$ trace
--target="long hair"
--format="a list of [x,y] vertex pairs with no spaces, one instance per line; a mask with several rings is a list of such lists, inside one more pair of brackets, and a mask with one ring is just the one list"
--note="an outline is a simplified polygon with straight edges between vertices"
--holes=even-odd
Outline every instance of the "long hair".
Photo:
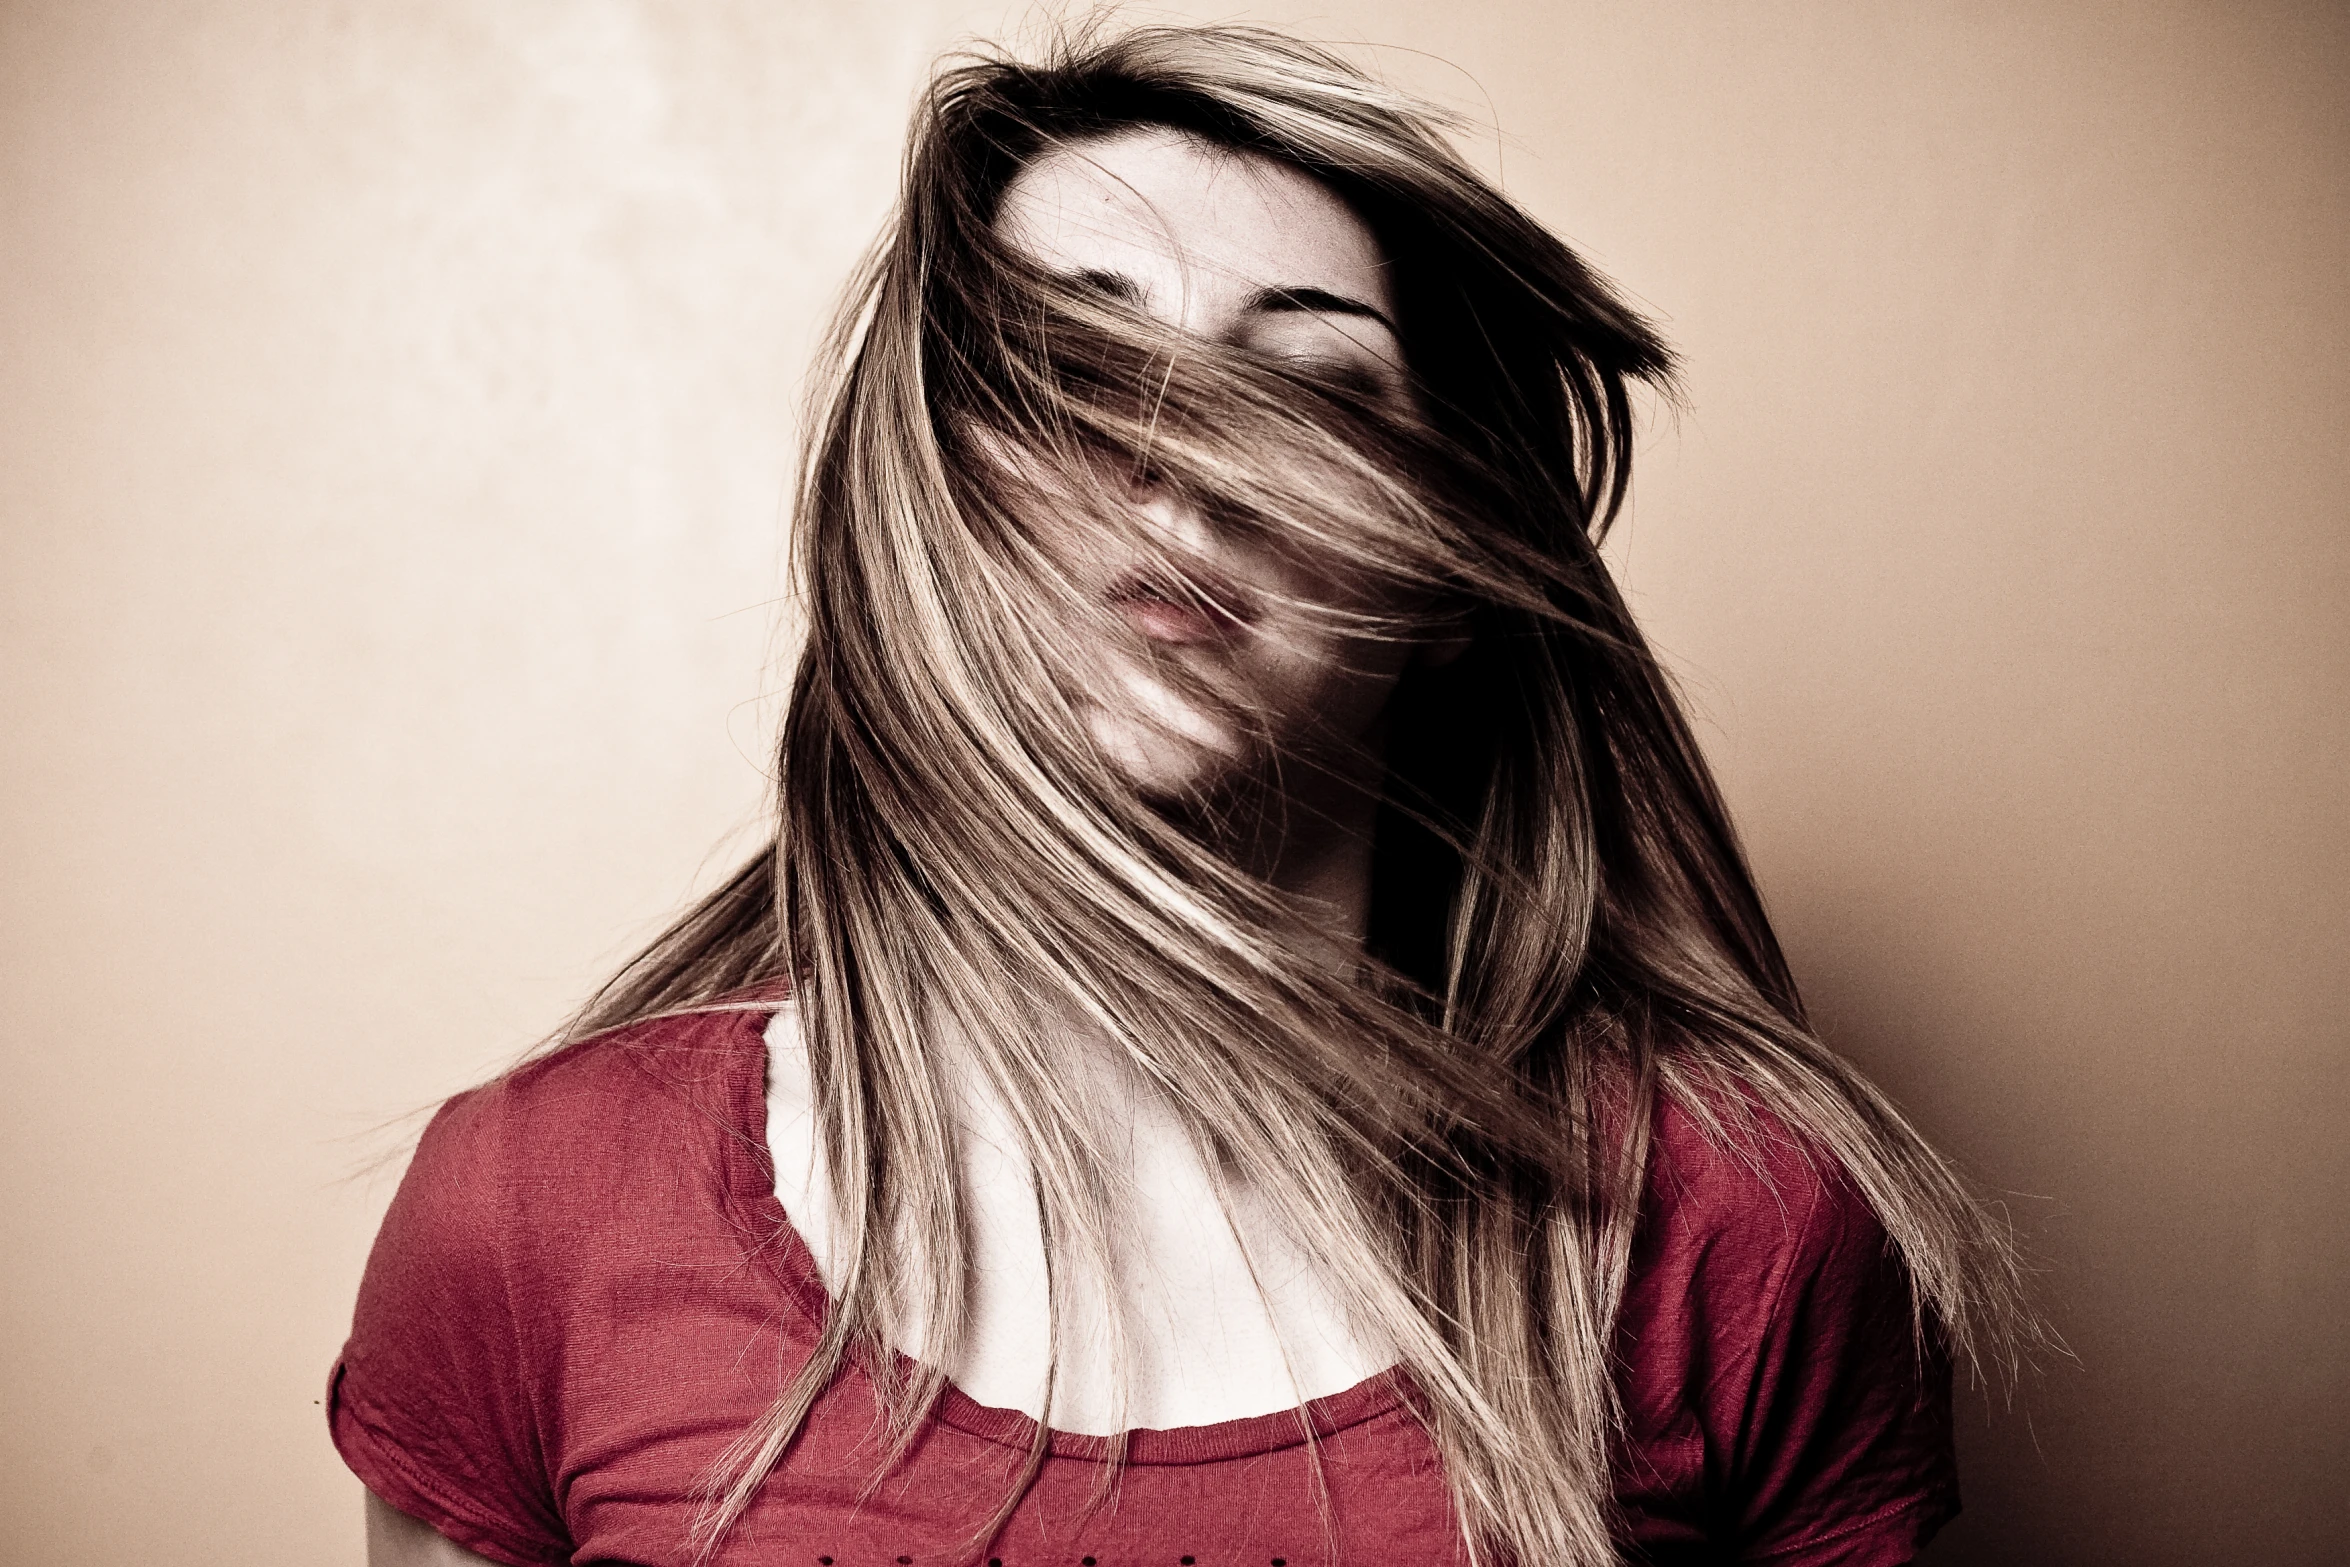
[[[842,1240],[835,1309],[815,1350],[721,1467],[702,1520],[707,1550],[742,1512],[852,1358],[874,1375],[902,1452],[943,1385],[935,1365],[895,1374],[888,1348],[918,1321],[933,1352],[951,1351],[967,1314],[951,1084],[937,1041],[950,1033],[1011,1110],[1035,1180],[1058,1316],[1073,1259],[1107,1259],[1119,1184],[1053,1038],[1080,1025],[1176,1107],[1211,1168],[1263,1195],[1360,1325],[1395,1351],[1478,1560],[1608,1563],[1613,1332],[1660,1094],[1726,1137],[1766,1115],[1847,1174],[1885,1225],[1913,1282],[1919,1325],[1974,1361],[2007,1362],[2026,1316],[2011,1243],[1944,1160],[1811,1029],[1687,720],[1596,551],[1630,478],[1632,382],[1670,385],[1670,352],[1602,279],[1455,155],[1442,116],[1307,44],[1251,28],[1156,28],[1068,39],[1042,64],[969,57],[940,71],[917,112],[898,213],[851,288],[801,479],[794,550],[807,624],[780,747],[775,841],[617,976],[577,1019],[574,1034],[713,1003],[766,980],[795,987]],[[1089,733],[1087,648],[1127,636],[1056,545],[1073,517],[1146,554],[1172,546],[1088,496],[1116,470],[1149,472],[1227,529],[1328,569],[1411,589],[1414,612],[1350,628],[1361,635],[1465,634],[1465,655],[1406,675],[1390,706],[1365,960],[1337,965],[1303,933],[1299,910],[1217,841],[1218,803],[1145,801]],[[1263,358],[1193,340],[1024,261],[995,226],[1005,188],[1039,154],[1142,127],[1165,128],[1314,177],[1365,220],[1390,263],[1416,416]],[[1189,695],[1249,723],[1248,693],[1170,668]],[[999,1527],[1044,1454],[1040,1445],[981,1534]]]

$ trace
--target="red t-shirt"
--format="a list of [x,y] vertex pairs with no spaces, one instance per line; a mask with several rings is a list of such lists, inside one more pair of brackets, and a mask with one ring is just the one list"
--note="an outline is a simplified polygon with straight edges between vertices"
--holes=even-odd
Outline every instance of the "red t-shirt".
[[[764,1138],[764,1014],[744,1011],[651,1022],[570,1047],[444,1105],[426,1133],[378,1236],[327,1404],[336,1445],[370,1491],[476,1553],[502,1563],[687,1564],[697,1482],[768,1406],[813,1341],[827,1296],[774,1194]],[[1663,1107],[1621,1323],[1619,1380],[1628,1419],[1616,1490],[1627,1551],[1653,1563],[1760,1561],[1794,1567],[1903,1563],[1957,1509],[1946,1361],[1932,1350],[1920,1375],[1904,1276],[1864,1202],[1778,1141],[1760,1148],[1760,1169],[1712,1146],[1685,1114]],[[1434,1449],[1389,1378],[1308,1404],[1331,1510],[1321,1510],[1297,1413],[1133,1434],[1113,1500],[1096,1497],[1102,1440],[1056,1433],[1040,1477],[982,1557],[1008,1567],[1447,1565],[1464,1561]],[[968,1537],[1007,1496],[1036,1427],[950,1390],[901,1466],[875,1485],[876,1400],[853,1367],[830,1389],[718,1559],[751,1567],[872,1567],[969,1561]]]

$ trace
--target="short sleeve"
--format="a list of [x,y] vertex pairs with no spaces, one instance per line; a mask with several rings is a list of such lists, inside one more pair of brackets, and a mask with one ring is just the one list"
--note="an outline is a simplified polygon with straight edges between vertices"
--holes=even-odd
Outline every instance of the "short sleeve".
[[1659,1105],[1649,1180],[1618,1328],[1625,1437],[1616,1472],[1623,1539],[1636,1560],[1659,1567],[1736,1561],[1782,1567],[1893,1567],[1908,1562],[1958,1509],[1948,1358],[1935,1331],[1916,1332],[1907,1273],[1874,1213],[1833,1159],[1807,1150],[1773,1118],[1756,1111],[1734,1133],[1710,1132],[1678,1105]]
[[476,1554],[516,1567],[569,1560],[571,1552],[550,1481],[543,1429],[533,1406],[541,1381],[517,1322],[532,1308],[515,1290],[516,1193],[501,1091],[496,1085],[451,1099],[428,1127],[376,1238],[360,1291],[351,1336],[332,1375],[327,1402],[333,1439],[346,1462],[373,1494]]
[[1910,1561],[1957,1507],[1948,1360],[1931,1325],[1920,1339],[1906,1273],[1874,1214],[1845,1179],[1818,1180],[1771,1302],[1743,1395],[1738,1486],[1740,1559],[1791,1567],[1890,1567]]

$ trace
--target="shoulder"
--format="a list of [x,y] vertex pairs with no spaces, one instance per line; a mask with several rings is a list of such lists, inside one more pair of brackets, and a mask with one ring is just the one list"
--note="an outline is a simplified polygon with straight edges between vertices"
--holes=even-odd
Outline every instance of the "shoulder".
[[[1908,1353],[1913,1342],[1908,1274],[1879,1217],[1835,1155],[1748,1098],[1727,1096],[1682,1100],[1666,1095],[1655,1109],[1647,1173],[1620,1319],[1626,1342],[1638,1351],[1628,1392],[1650,1404],[1701,1405],[1742,1396],[1778,1355],[1808,1353],[1865,1325],[1870,1340]],[[1889,1337],[1876,1331],[1882,1321],[1898,1330]]]
[[778,1003],[775,999],[727,999],[690,1011],[664,1014],[612,1029],[562,1046],[450,1101],[452,1107],[473,1104],[482,1115],[561,1119],[623,1106],[642,1110],[657,1097],[694,1110],[720,1107],[745,1074],[756,1077],[763,1054],[762,1028]]
[[734,1164],[759,1157],[758,1114],[764,1071],[763,1008],[744,1006],[647,1020],[564,1046],[444,1102],[420,1139],[378,1244],[397,1238],[442,1250],[491,1249],[511,1265],[521,1255],[674,1200],[682,1187],[721,1192],[733,1183]]
[[758,1133],[767,1006],[746,1004],[644,1021],[566,1046],[447,1101],[426,1131],[375,1240],[328,1406],[337,1447],[373,1493],[469,1549],[507,1563],[570,1559],[564,1480],[630,1404],[633,1377],[706,1347],[709,1323],[735,1306],[754,1316],[770,1305],[742,1265],[759,1238],[750,1202],[770,1190]]
[[568,1044],[444,1102],[421,1144],[452,1160],[498,1159],[604,1165],[634,1145],[730,1131],[743,1124],[745,1110],[758,1102],[764,1071],[763,1027],[772,1004],[748,1003],[648,1019]]
[[1740,1278],[1757,1286],[1844,1257],[1889,1257],[1887,1236],[1874,1211],[1835,1155],[1747,1096],[1719,1091],[1685,1098],[1661,1094],[1655,1110],[1638,1245],[1651,1266]]
[[1907,1271],[1871,1205],[1835,1156],[1744,1095],[1660,1101],[1655,1113],[1647,1184],[1619,1323],[1625,1424],[1633,1461],[1625,1503],[1645,1544],[1702,1539],[1784,1563],[1905,1561],[1957,1504],[1951,1445],[1948,1364],[1929,1325],[1917,1318]]

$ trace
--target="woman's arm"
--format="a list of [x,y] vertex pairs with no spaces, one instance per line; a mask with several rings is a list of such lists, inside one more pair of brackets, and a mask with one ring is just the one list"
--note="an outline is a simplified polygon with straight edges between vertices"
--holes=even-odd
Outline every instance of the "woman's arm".
[[492,1562],[455,1544],[425,1523],[395,1509],[371,1492],[366,1493],[367,1567],[499,1567]]

